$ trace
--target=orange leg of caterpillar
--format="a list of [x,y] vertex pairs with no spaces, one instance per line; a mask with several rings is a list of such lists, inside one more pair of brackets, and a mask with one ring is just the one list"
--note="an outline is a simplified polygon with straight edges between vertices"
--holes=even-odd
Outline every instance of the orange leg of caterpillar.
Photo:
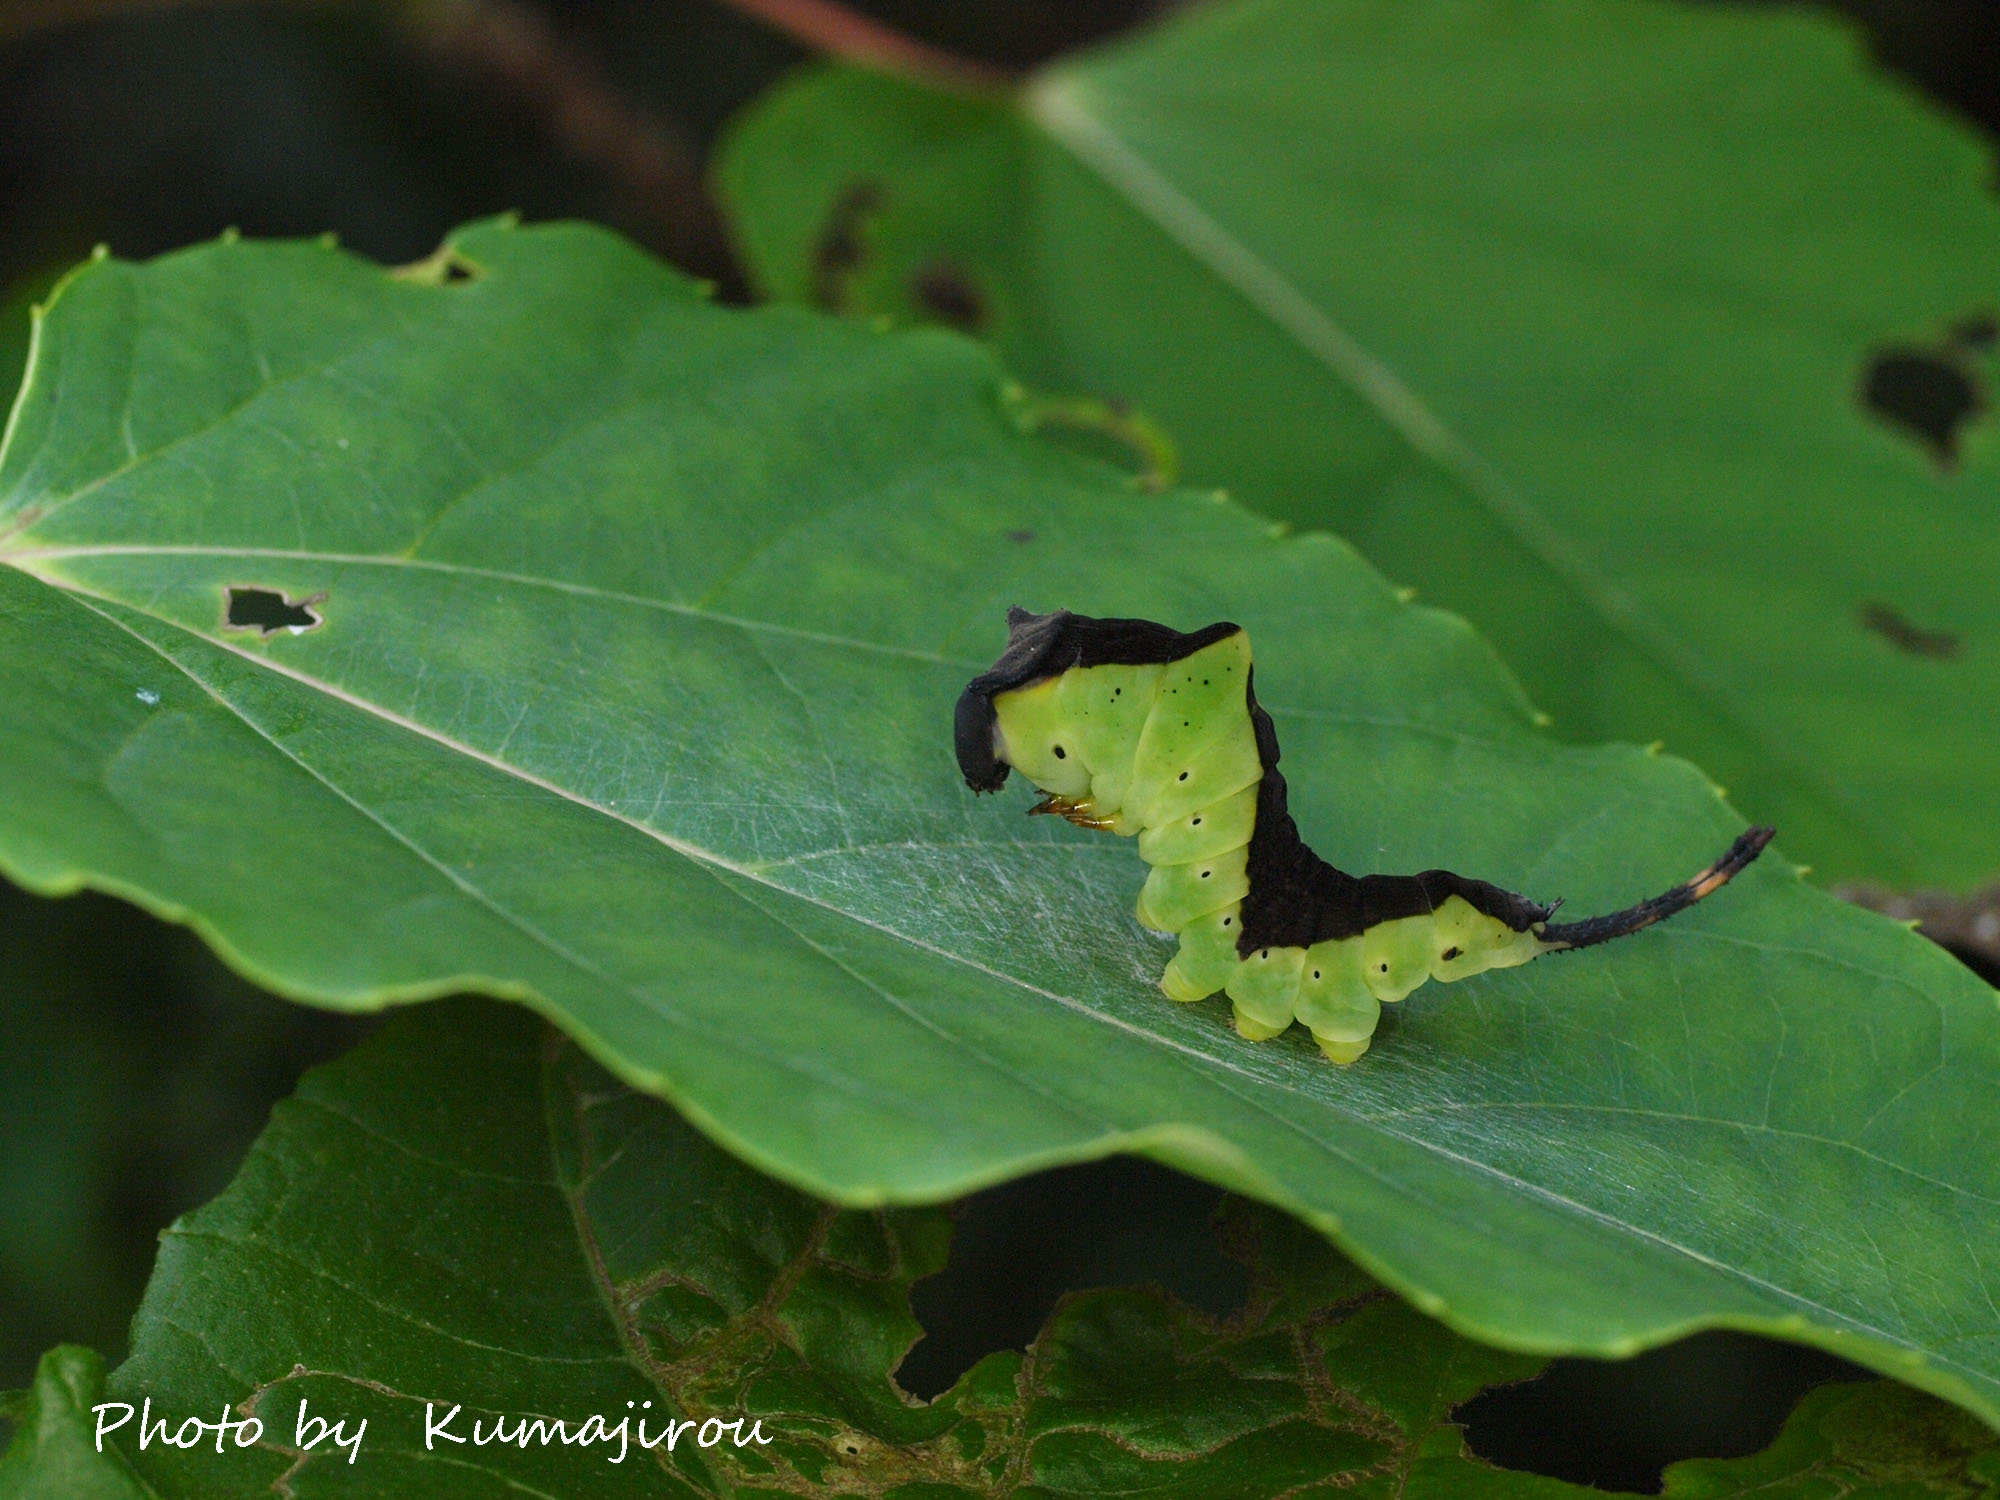
[[1039,803],[1027,810],[1031,814],[1053,814],[1060,815],[1076,826],[1099,830],[1107,830],[1113,827],[1113,820],[1096,817],[1091,803],[1050,794]]

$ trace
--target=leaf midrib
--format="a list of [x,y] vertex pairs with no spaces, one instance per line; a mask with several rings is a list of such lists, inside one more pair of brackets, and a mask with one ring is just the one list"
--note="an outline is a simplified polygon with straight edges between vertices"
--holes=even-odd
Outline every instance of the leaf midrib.
[[[384,833],[457,890],[564,963],[638,1004],[647,1014],[720,1043],[738,1038],[709,1033],[689,1016],[669,1008],[605,971],[497,902],[321,774],[276,743],[223,694],[119,620],[88,602],[93,599],[125,609],[131,605],[75,586],[66,591],[114,627],[132,636],[211,698],[288,761]],[[622,824],[659,842],[705,873],[730,872],[789,895],[799,895],[747,871],[739,870],[723,857],[639,823],[399,715],[257,655],[155,615],[147,615],[172,629],[272,671],[431,742]],[[514,999],[522,987],[496,976],[465,973],[450,978]],[[852,1084],[838,1076],[811,1072],[788,1060],[786,1065],[841,1093],[855,1094]],[[802,894],[801,899],[921,947],[921,942]],[[862,1096],[876,1107],[892,1106],[894,1101]],[[429,998],[438,989],[435,983],[424,984],[421,998]],[[747,899],[719,879],[721,888],[739,900]],[[401,990],[383,990],[389,998],[402,998]],[[779,921],[760,908],[760,915]]]
[[1449,426],[1391,366],[1356,339],[1282,272],[1241,240],[1083,104],[1076,80],[1060,70],[1045,75],[1020,94],[1021,113],[1121,202],[1260,313],[1277,331],[1372,408],[1409,448],[1455,482],[1540,562],[1575,591],[1597,617],[1694,699],[1728,722],[1759,754],[1841,813],[1893,864],[1906,864],[1916,853],[1910,839],[1842,785],[1795,755],[1783,736],[1763,722],[1668,625],[1656,619],[1644,601],[1605,575],[1508,474]]
[[[0,560],[53,587],[67,591],[80,587],[56,570],[43,567],[73,558],[134,557],[242,558],[348,567],[381,567],[428,571],[562,593],[664,612],[719,625],[952,668],[976,674],[989,666],[988,662],[725,613],[702,603],[689,603],[568,580],[398,553],[343,553],[314,549],[185,544],[124,544],[112,543],[0,548]],[[1538,741],[1477,734],[1422,721],[1340,712],[1264,696],[1259,701],[1279,716],[1398,731],[1518,754],[1527,753]],[[839,850],[824,850],[805,857],[823,857]]]
[[[42,582],[66,591],[90,592],[59,573],[44,572],[35,564],[90,557],[194,557],[249,558],[340,566],[401,568],[473,577],[651,609],[754,632],[775,634],[832,646],[950,666],[977,673],[983,664],[908,647],[903,647],[723,613],[705,606],[620,591],[573,581],[398,554],[348,554],[317,550],[230,546],[119,544],[77,545],[11,549],[0,547],[0,563],[10,564]],[[200,638],[218,645],[227,644],[202,634]]]
[[[1875,1153],[1857,1142],[1779,1126],[1628,1105],[1542,1099],[1538,1100],[1506,1100],[1426,1105],[1357,1117],[1372,1125],[1390,1119],[1532,1111],[1621,1116],[1742,1133],[1767,1135],[1851,1154],[1920,1183],[1980,1204],[2000,1206],[2000,1198],[1923,1173],[1915,1168]],[[1935,1074],[1943,1065],[1938,1063],[1905,1088],[1913,1087]]]
[[[1203,1071],[1204,1079],[1285,1132],[1298,1136],[1396,1196],[1411,1196],[1416,1190],[1351,1152],[1312,1134],[1307,1126],[1273,1110],[1254,1091],[1270,1081],[1221,1054],[1207,1052],[1086,1005],[1076,999],[1010,975],[812,895],[787,888],[711,850],[642,824],[532,773],[457,742],[442,733],[261,655],[147,611],[134,611],[202,643],[262,667],[421,738],[621,824],[663,845],[700,868],[725,873],[870,929],[917,950],[1053,1002],[1072,1013],[1112,1027],[1172,1054]],[[1912,1348],[1911,1338],[1874,1325],[1669,1238],[1665,1234],[1631,1222],[1436,1142],[1389,1128],[1364,1116],[1347,1114],[1345,1120],[1502,1184],[1512,1192],[1568,1212],[1583,1221],[1630,1235],[1794,1307],[1809,1309],[1830,1321],[1874,1336],[1891,1347]],[[69,580],[43,579],[137,640],[202,689],[262,738],[269,739],[224,697],[151,642],[89,601],[132,610],[130,603],[93,592]],[[1105,1125],[1101,1139],[1086,1146],[1094,1155],[1107,1138],[1143,1141],[1157,1127],[1120,1127]],[[1923,1351],[1930,1362],[1962,1371],[1979,1383],[1985,1373],[1934,1350]],[[787,1164],[764,1161],[761,1154],[736,1141],[736,1148],[764,1169],[782,1174]],[[1284,1206],[1330,1228],[1329,1214],[1293,1203]],[[1247,1082],[1252,1090],[1245,1093],[1214,1077],[1217,1071]],[[1430,1293],[1425,1300],[1435,1314],[1449,1308],[1450,1303]],[[647,1001],[647,1010],[691,1026],[687,1017],[669,1017]],[[567,949],[540,938],[555,954],[567,957]],[[583,970],[602,980],[607,978],[586,962]],[[413,848],[428,863],[436,867],[438,861]],[[780,920],[760,906],[760,914],[771,920]],[[330,786],[331,790],[354,805],[346,794]],[[1314,1101],[1319,1107],[1338,1109],[1324,1101]],[[808,1185],[809,1190],[826,1191],[823,1185]],[[1436,1204],[1427,1205],[1432,1212],[1442,1212]],[[780,921],[804,942],[804,936]],[[747,899],[742,892],[730,891],[739,899]],[[1403,1278],[1386,1276],[1395,1285]],[[1070,1113],[1075,1107],[1063,1100]]]

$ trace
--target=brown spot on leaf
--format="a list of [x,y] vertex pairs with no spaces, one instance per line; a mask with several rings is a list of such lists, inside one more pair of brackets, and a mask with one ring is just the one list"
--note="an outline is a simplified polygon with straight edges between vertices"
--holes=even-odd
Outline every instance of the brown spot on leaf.
[[1980,352],[1991,348],[2000,338],[2000,318],[1991,311],[1982,311],[1962,317],[1952,328],[1951,339],[1958,347],[1970,352]]
[[1860,401],[1868,410],[1921,445],[1942,470],[1956,467],[1961,429],[1987,409],[1987,395],[1975,373],[1962,361],[1955,343],[1936,350],[1910,345],[1885,348],[1872,356],[1861,378]]
[[868,248],[865,238],[866,223],[885,209],[888,198],[882,184],[865,178],[850,182],[835,202],[812,248],[811,298],[815,306],[830,312],[848,311],[850,286],[854,274],[866,263]]
[[912,293],[918,305],[931,319],[969,333],[976,333],[988,326],[989,310],[985,294],[964,268],[947,261],[932,261],[916,273],[912,280]]
[[1880,636],[1899,650],[1907,654],[1939,659],[1951,659],[1958,654],[1961,642],[1957,633],[1924,629],[1912,623],[1891,606],[1877,601],[1862,605],[1857,615],[1863,627]]

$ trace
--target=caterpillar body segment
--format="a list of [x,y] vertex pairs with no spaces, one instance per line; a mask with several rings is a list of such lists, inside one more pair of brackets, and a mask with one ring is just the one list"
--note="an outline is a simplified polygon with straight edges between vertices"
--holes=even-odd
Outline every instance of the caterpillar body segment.
[[1449,981],[1633,933],[1702,899],[1752,861],[1773,835],[1767,827],[1746,831],[1722,858],[1688,882],[1624,911],[1571,924],[1550,924],[1555,907],[1440,869],[1409,876],[1348,876],[1306,848],[1289,813],[1274,726],[1255,698],[1248,633],[1226,621],[1186,635],[1154,622],[1014,610],[1007,649],[991,669],[969,683],[956,708],[956,746],[961,772],[974,791],[997,791],[1016,768],[1046,794],[1031,812],[1060,815],[1082,826],[1134,837],[1150,871],[1135,905],[1140,924],[1181,940],[1159,983],[1169,998],[1187,1003],[1226,991],[1241,1035],[1263,1041],[1301,1022],[1332,1061],[1351,1064],[1367,1050],[1384,1003],[1396,1003],[1428,980]]

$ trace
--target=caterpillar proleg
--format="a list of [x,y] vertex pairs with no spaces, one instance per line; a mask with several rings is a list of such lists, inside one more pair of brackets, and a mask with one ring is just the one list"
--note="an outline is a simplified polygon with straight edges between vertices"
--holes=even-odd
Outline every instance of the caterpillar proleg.
[[1060,815],[1082,826],[1134,837],[1149,870],[1135,912],[1142,925],[1181,939],[1159,983],[1169,998],[1187,1003],[1226,991],[1239,1033],[1262,1041],[1302,1022],[1332,1061],[1351,1064],[1367,1050],[1384,1003],[1398,1002],[1429,979],[1445,982],[1630,935],[1701,900],[1753,861],[1774,835],[1769,827],[1750,828],[1714,863],[1686,882],[1625,910],[1564,925],[1550,922],[1557,907],[1438,868],[1407,876],[1347,875],[1306,848],[1290,815],[1274,726],[1254,695],[1249,635],[1235,623],[1221,622],[1185,634],[1153,621],[1009,610],[1009,645],[991,669],[970,681],[956,705],[955,741],[960,770],[974,792],[997,791],[1017,768],[1045,794],[1031,812]]

